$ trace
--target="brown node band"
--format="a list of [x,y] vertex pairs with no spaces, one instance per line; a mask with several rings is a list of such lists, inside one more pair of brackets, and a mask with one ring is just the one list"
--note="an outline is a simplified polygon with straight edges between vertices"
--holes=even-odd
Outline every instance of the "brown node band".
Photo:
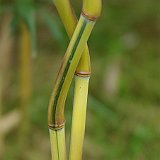
[[81,77],[90,77],[91,73],[92,72],[75,72],[75,75]]
[[62,130],[60,129],[64,128],[65,124],[65,122],[61,124],[48,124],[49,129],[54,130]]
[[86,13],[82,10],[82,13],[81,14],[89,20],[92,21],[96,21],[97,17],[95,16],[91,16]]

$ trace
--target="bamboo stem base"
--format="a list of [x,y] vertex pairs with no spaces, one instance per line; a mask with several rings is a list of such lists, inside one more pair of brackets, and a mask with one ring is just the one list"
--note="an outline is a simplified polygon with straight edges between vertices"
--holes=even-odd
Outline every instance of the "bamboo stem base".
[[58,130],[51,130],[51,129],[49,130],[50,134],[51,150],[52,156],[52,160],[66,160],[66,151],[65,136],[65,128]]
[[84,139],[85,129],[86,115],[87,101],[88,93],[89,77],[85,77],[75,76],[75,83],[74,100],[73,109],[72,120],[71,137],[70,147],[69,160],[82,160],[83,143]]

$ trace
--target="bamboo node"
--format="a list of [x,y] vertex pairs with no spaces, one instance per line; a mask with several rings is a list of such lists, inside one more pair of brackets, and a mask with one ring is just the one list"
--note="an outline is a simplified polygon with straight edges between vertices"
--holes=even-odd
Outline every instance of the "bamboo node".
[[95,16],[91,16],[86,13],[82,10],[82,13],[81,13],[87,20],[92,21],[96,21],[97,17]]
[[75,72],[75,75],[79,77],[90,77],[91,73],[92,72],[85,72],[81,71],[79,72]]
[[48,124],[49,129],[54,130],[62,130],[60,129],[64,128],[65,124],[66,121],[60,124],[54,123],[56,124]]

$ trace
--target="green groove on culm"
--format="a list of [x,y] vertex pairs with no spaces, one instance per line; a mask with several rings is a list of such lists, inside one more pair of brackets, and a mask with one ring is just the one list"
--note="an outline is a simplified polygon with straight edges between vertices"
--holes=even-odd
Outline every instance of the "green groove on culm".
[[[69,57],[64,71],[60,81],[58,87],[54,100],[53,109],[54,107],[54,114],[56,114],[56,111],[57,107],[56,107],[58,102],[59,96],[62,90],[61,90],[65,80],[67,74],[71,64],[71,62],[74,56],[78,45],[80,41],[81,37],[82,36],[87,24],[88,20],[86,20],[85,17],[81,28],[79,32],[78,37],[76,41],[74,46],[73,47],[72,52],[71,50],[71,55]],[[56,119],[55,121],[55,118],[53,122],[55,123]],[[52,116],[55,117],[55,115]]]
[[58,135],[56,130],[56,133],[57,145],[58,157],[58,159],[60,159],[59,156],[60,152],[59,154],[59,148],[58,139]]

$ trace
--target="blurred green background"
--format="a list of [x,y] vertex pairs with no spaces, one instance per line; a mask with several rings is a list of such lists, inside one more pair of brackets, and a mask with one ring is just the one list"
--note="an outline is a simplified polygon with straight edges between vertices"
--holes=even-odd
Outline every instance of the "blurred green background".
[[[89,41],[92,65],[92,75],[90,83],[86,130],[83,159],[90,160],[160,160],[160,56],[160,1],[156,0],[139,0],[135,1],[127,0],[103,0],[103,7],[102,16],[99,18]],[[54,82],[64,54],[69,42],[68,38],[54,6],[51,0],[0,0],[0,160],[51,160],[49,137],[47,123],[47,108]],[[65,113],[67,121],[66,126],[66,131],[67,143],[69,142],[72,107],[74,82],[73,82],[67,100]],[[82,2],[77,0],[71,0],[73,7],[76,11],[78,18],[80,14]]]

